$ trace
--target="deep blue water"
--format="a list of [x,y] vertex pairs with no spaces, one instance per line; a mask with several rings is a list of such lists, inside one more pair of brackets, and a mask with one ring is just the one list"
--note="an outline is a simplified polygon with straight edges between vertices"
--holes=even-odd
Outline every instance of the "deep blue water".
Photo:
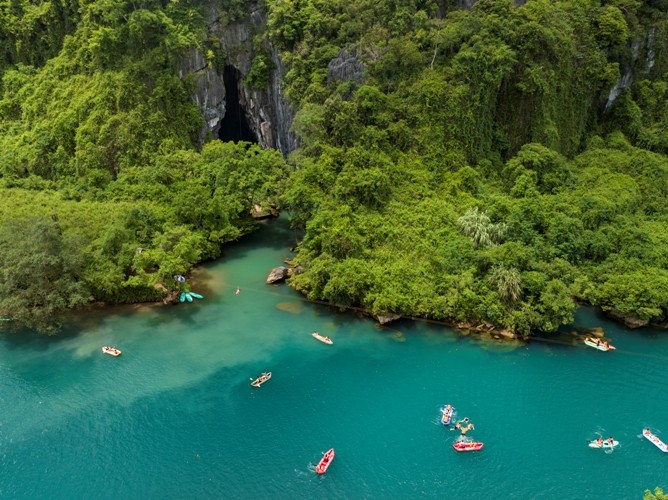
[[[295,240],[283,221],[274,221],[252,236],[230,247],[223,259],[199,270],[192,285],[206,299],[176,306],[144,306],[92,311],[56,338],[29,334],[0,336],[0,498],[318,499],[401,498],[632,499],[657,486],[668,489],[668,457],[639,435],[646,425],[668,442],[668,398],[666,394],[667,334],[650,330],[631,331],[610,322],[590,308],[578,312],[577,327],[602,326],[618,350],[606,354],[587,347],[568,333],[522,344],[465,336],[440,324],[401,321],[381,329],[371,320],[310,303],[283,285],[268,286],[263,282],[271,268],[282,263]],[[439,406],[453,403],[460,417],[469,416],[477,428],[470,435],[486,443],[482,452],[459,454],[450,447],[457,434],[439,425]],[[587,448],[587,440],[612,434],[622,444],[612,453]],[[312,471],[322,453],[333,446],[337,456],[324,477]],[[273,378],[259,389],[250,388],[250,377],[271,369]],[[101,345],[114,345],[124,351],[119,359],[101,354]],[[316,341],[309,334],[315,329],[335,340],[331,347]]]

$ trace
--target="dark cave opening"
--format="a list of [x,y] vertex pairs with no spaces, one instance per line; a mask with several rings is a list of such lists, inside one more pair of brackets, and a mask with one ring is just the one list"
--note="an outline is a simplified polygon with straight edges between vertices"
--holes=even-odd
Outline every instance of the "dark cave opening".
[[239,100],[239,79],[240,75],[238,70],[232,66],[224,66],[223,77],[226,95],[226,108],[225,115],[222,120],[219,132],[219,139],[223,141],[231,141],[235,142],[244,141],[252,142],[256,143],[257,141],[247,122],[245,114],[241,108]]

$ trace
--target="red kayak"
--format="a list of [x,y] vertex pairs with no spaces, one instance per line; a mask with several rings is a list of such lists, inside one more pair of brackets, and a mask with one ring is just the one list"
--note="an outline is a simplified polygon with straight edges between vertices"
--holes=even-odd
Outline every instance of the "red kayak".
[[483,442],[467,441],[458,441],[453,444],[453,448],[458,452],[479,451],[483,446]]
[[332,448],[325,453],[322,458],[318,464],[315,468],[315,472],[318,474],[324,474],[333,460],[335,455],[334,449]]

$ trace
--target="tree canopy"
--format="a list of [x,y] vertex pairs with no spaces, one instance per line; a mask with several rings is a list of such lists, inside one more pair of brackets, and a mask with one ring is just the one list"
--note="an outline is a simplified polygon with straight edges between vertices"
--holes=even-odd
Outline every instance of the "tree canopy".
[[[377,313],[389,312],[440,319],[491,324],[518,332],[553,331],[572,321],[577,302],[586,301],[623,316],[658,323],[668,318],[666,181],[668,164],[661,137],[665,106],[660,104],[668,58],[656,48],[668,39],[666,7],[658,4],[531,0],[517,9],[507,0],[478,0],[471,11],[460,11],[446,3],[406,1],[380,4],[356,3],[354,21],[348,21],[349,2],[269,2],[269,37],[286,51],[284,58],[290,66],[286,91],[300,105],[295,125],[304,142],[291,159],[297,166],[283,200],[294,210],[294,222],[306,230],[296,261],[307,270],[291,279],[292,286],[314,298],[361,306]],[[363,80],[335,80],[327,70],[332,52],[352,54],[365,69]],[[612,89],[622,80],[622,69],[637,79],[611,101]]]
[[[305,269],[288,283],[311,298],[368,309],[449,321],[487,323],[522,333],[554,331],[571,320],[581,300],[637,321],[661,323],[668,318],[668,115],[665,104],[668,93],[668,8],[661,2],[566,0],[531,0],[516,8],[511,0],[478,0],[470,11],[440,0],[399,0],[391,2],[328,0],[266,0],[266,29],[259,31],[253,46],[278,49],[286,71],[282,88],[296,110],[293,126],[301,145],[285,162],[280,153],[246,143],[198,142],[202,119],[192,99],[193,80],[177,77],[176,61],[187,49],[202,48],[213,65],[221,56],[207,34],[207,9],[217,9],[219,22],[251,21],[243,1],[229,0],[213,5],[196,2],[60,1],[0,0],[0,222],[7,251],[0,297],[0,314],[13,316],[15,323],[47,330],[61,321],[16,272],[34,273],[35,282],[57,271],[68,277],[57,287],[45,287],[59,313],[92,299],[119,302],[155,300],[177,285],[169,280],[202,260],[220,256],[220,245],[253,230],[248,214],[255,203],[283,205],[304,233],[295,261]],[[244,83],[255,90],[265,85],[272,63],[264,51],[257,55]],[[18,220],[35,229],[24,234],[28,240],[50,234],[37,263],[26,245],[11,239]],[[29,322],[29,307],[39,308],[40,323]],[[329,65],[334,59],[348,61],[337,71]]]
[[[204,49],[207,44],[203,6],[197,2],[136,3],[124,0],[79,2],[0,1],[0,221],[3,279],[0,289],[0,315],[13,319],[2,326],[19,328],[25,326],[52,333],[58,329],[66,312],[92,301],[125,302],[156,300],[181,286],[172,276],[187,273],[196,263],[220,256],[221,245],[254,230],[249,215],[254,204],[277,204],[281,181],[288,173],[282,154],[247,143],[227,143],[211,140],[201,148],[198,140],[203,120],[192,98],[193,81],[177,75],[177,60],[192,48]],[[243,15],[240,2],[224,2],[231,19]]]

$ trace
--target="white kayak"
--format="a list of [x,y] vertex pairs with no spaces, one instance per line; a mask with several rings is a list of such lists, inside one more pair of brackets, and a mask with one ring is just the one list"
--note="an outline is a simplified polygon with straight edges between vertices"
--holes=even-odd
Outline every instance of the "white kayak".
[[646,427],[643,431],[643,436],[646,438],[661,450],[665,453],[668,453],[668,446],[649,430]]
[[615,350],[617,348],[604,341],[587,337],[584,339],[584,343],[589,346],[601,351],[606,351]]
[[591,441],[588,446],[591,448],[595,448],[597,449],[602,448],[606,449],[613,448],[619,445],[619,441],[613,440],[612,446],[607,440],[603,440],[603,444],[600,444],[596,441]]

